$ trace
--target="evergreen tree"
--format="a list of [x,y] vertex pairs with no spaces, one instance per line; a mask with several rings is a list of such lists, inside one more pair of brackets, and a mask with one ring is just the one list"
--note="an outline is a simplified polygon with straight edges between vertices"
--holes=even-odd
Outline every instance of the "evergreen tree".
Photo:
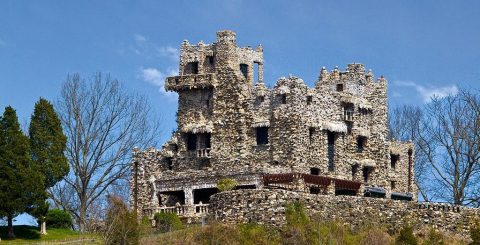
[[[69,166],[64,153],[66,146],[66,137],[63,133],[60,120],[55,112],[52,104],[48,101],[42,98],[36,103],[31,119],[29,128],[30,150],[32,159],[42,173],[45,179],[44,186],[44,190],[52,187],[64,177],[69,171]],[[38,204],[38,209],[31,213],[38,218],[38,221],[41,226],[41,233],[46,234],[45,216],[48,211],[48,203],[43,202]]]
[[45,188],[49,188],[53,186],[63,178],[69,171],[69,166],[64,153],[66,146],[66,137],[63,133],[60,120],[55,112],[52,104],[48,101],[42,98],[41,97],[35,105],[29,128],[30,143],[32,159],[40,168],[45,178]]
[[7,216],[8,224],[8,235],[11,239],[15,237],[13,229],[13,218],[20,213],[32,210],[39,201],[37,201],[45,198],[45,193],[43,187],[43,177],[32,162],[30,157],[28,137],[23,134],[19,125],[15,110],[11,107],[6,107],[3,115],[0,119],[0,209],[0,213]]

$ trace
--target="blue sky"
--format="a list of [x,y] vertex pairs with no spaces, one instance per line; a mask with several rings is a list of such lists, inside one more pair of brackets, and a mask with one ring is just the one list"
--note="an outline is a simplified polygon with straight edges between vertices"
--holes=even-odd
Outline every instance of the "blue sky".
[[337,66],[343,70],[349,62],[363,63],[377,76],[384,75],[389,82],[389,106],[426,103],[431,94],[443,95],[456,92],[458,87],[480,88],[480,1],[247,1],[149,1],[145,0],[63,1],[29,1],[1,0],[0,5],[0,108],[10,105],[16,108],[22,124],[27,125],[34,103],[41,96],[53,101],[58,96],[61,85],[68,74],[78,72],[87,78],[97,71],[108,73],[123,82],[128,89],[146,94],[157,112],[163,116],[165,130],[160,140],[165,140],[175,126],[176,96],[162,91],[163,78],[177,71],[178,49],[183,39],[188,39],[192,43],[203,41],[209,44],[215,40],[215,32],[222,29],[231,29],[237,32],[237,41],[241,46],[263,44],[264,50],[266,84],[272,85],[279,77],[291,74],[301,77],[312,87],[322,65],[330,70]]

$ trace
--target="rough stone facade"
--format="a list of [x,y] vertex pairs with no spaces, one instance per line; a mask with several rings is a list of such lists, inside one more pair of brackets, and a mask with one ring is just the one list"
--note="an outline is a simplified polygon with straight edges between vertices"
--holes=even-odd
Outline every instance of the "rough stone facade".
[[480,213],[479,209],[439,203],[420,203],[378,198],[369,198],[353,196],[316,195],[305,193],[282,190],[275,190],[264,189],[260,190],[248,190],[234,191],[215,194],[211,199],[210,207],[211,211],[211,218],[227,223],[245,223],[253,221],[272,226],[280,226],[285,224],[285,205],[294,202],[302,202],[311,216],[315,216],[322,220],[336,220],[344,222],[350,225],[355,229],[363,224],[378,224],[387,227],[391,232],[396,232],[403,227],[406,222],[417,227],[427,226],[446,231],[468,235],[468,230],[478,219]]
[[133,154],[131,186],[131,204],[141,213],[150,215],[159,211],[171,211],[186,216],[197,216],[207,212],[209,198],[217,192],[216,185],[221,178],[231,178],[239,181],[237,188],[252,189],[264,189],[263,176],[267,174],[298,173],[360,183],[360,188],[345,190],[330,184],[331,191],[322,194],[339,195],[345,194],[362,196],[372,192],[383,195],[387,198],[416,199],[416,188],[414,182],[414,155],[412,143],[393,142],[388,140],[387,111],[387,81],[382,77],[375,79],[371,71],[366,71],[363,64],[349,64],[344,72],[337,68],[330,71],[322,67],[314,88],[308,87],[302,79],[292,76],[280,78],[272,88],[267,87],[263,79],[263,47],[237,47],[236,34],[231,31],[219,31],[215,43],[191,45],[185,40],[180,49],[179,76],[168,77],[165,82],[166,91],[176,91],[179,96],[177,117],[178,127],[168,142],[160,149],[134,150]]

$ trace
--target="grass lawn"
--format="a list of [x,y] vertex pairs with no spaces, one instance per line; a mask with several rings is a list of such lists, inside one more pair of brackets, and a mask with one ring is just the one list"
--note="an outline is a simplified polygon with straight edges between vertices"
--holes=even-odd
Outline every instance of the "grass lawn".
[[[0,243],[3,244],[32,244],[48,242],[53,244],[68,241],[73,241],[77,240],[80,242],[77,244],[101,244],[101,238],[96,234],[82,234],[76,231],[68,229],[53,228],[49,229],[47,228],[47,235],[40,235],[39,228],[34,226],[20,225],[18,226],[14,226],[14,232],[17,238],[13,240],[7,240],[7,226],[0,226],[0,236],[2,240]],[[76,244],[74,243],[68,243],[71,244]]]

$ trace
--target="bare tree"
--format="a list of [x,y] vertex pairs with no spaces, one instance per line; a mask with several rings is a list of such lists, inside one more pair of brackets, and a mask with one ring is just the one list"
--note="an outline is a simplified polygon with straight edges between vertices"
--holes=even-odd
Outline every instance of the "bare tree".
[[478,201],[480,197],[478,190],[480,184],[478,181],[480,177],[480,166],[479,162],[480,156],[480,98],[477,93],[462,89],[460,93],[443,98],[433,98],[432,102],[427,105],[425,111],[426,116],[422,126],[425,128],[425,133],[421,135],[423,141],[428,142],[421,149],[426,156],[431,167],[436,184],[437,195],[442,199],[458,205],[478,205]]
[[391,135],[400,139],[410,138],[414,141],[416,150],[416,171],[420,171],[417,179],[420,189],[420,194],[427,200],[447,201],[457,205],[463,205],[480,206],[480,161],[480,97],[477,91],[461,89],[460,93],[442,98],[432,98],[431,102],[426,105],[424,109],[409,107],[398,108],[394,110],[390,120]]
[[92,79],[84,80],[77,74],[68,77],[62,88],[61,95],[56,105],[57,110],[60,116],[65,134],[68,138],[66,154],[70,165],[71,172],[65,179],[65,181],[52,188],[51,195],[56,204],[69,211],[73,214],[81,231],[85,231],[88,215],[94,203],[104,197],[110,187],[115,184],[122,183],[126,184],[131,156],[131,150],[136,146],[143,148],[149,146],[156,146],[155,140],[159,133],[159,120],[151,116],[151,109],[147,101],[144,97],[128,92],[115,80],[98,73]]

